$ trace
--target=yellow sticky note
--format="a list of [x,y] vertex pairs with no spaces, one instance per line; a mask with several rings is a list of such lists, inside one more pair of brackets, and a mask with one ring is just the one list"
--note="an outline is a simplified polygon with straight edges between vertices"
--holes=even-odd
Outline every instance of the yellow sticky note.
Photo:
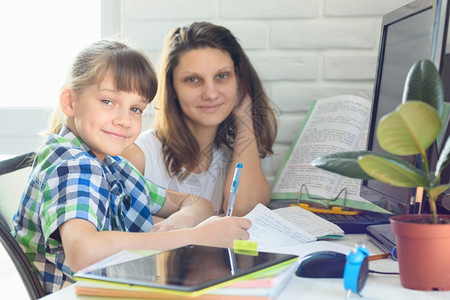
[[248,255],[256,256],[258,255],[257,248],[258,245],[256,241],[238,240],[234,240],[233,243],[233,249],[235,253],[245,254]]

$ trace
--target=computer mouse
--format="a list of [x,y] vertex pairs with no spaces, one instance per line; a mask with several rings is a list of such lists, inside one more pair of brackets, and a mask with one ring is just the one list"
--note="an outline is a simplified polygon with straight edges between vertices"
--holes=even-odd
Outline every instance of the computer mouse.
[[310,254],[306,256],[300,260],[299,266],[295,274],[300,277],[317,278],[343,278],[343,274],[346,262],[346,256],[345,254],[333,251],[319,251]]

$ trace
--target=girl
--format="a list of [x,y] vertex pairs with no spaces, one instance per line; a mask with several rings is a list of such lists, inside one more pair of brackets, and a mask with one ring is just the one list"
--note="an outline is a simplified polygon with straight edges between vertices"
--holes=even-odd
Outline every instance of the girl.
[[156,117],[155,128],[142,134],[133,145],[123,153],[148,179],[162,186],[181,191],[198,195],[212,201],[215,215],[226,211],[235,167],[237,162],[243,163],[240,183],[233,214],[242,215],[248,213],[257,203],[270,204],[270,188],[262,170],[260,158],[272,153],[272,147],[276,133],[276,120],[259,78],[246,55],[236,39],[228,29],[210,23],[202,22],[192,24],[188,27],[177,28],[170,33],[164,45],[158,92],[156,98]]
[[[142,113],[156,93],[156,78],[151,64],[143,54],[121,43],[105,40],[93,44],[81,52],[74,62],[69,80],[62,90],[59,103],[60,110],[55,113],[49,137],[36,156],[18,211],[14,218],[16,238],[37,270],[45,291],[50,293],[73,282],[71,274],[122,249],[167,249],[190,244],[202,244],[231,247],[233,239],[248,239],[249,220],[241,218],[212,218],[202,222],[213,214],[211,204],[205,199],[167,190],[147,181],[125,160],[117,156],[136,139],[141,129]],[[168,219],[156,225],[152,224],[152,213]]]

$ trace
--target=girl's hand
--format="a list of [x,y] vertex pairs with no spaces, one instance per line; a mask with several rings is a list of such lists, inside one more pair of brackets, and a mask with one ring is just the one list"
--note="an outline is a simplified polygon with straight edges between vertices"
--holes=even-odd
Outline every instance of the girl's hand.
[[197,231],[195,239],[198,244],[209,245],[211,246],[233,248],[233,240],[248,240],[250,236],[247,230],[251,227],[251,221],[248,219],[240,217],[224,217],[212,216],[195,227]]

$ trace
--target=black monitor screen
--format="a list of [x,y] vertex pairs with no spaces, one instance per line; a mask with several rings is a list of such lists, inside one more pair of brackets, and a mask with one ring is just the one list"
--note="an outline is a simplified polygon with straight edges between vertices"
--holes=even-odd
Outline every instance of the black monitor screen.
[[[384,115],[392,111],[401,104],[404,86],[408,71],[414,63],[422,59],[430,59],[432,46],[433,34],[434,12],[432,5],[419,5],[419,7],[413,5],[390,13],[383,18],[383,23],[374,93],[367,149],[377,152],[383,152],[376,139],[376,129],[379,119]],[[414,189],[396,187],[372,180],[362,182],[361,196],[366,199],[396,214],[411,213],[410,205],[413,193],[415,193]],[[416,164],[416,156],[406,157],[409,162]]]
[[385,27],[386,35],[384,42],[384,50],[379,82],[379,86],[376,92],[378,98],[378,102],[376,116],[381,116],[392,111],[401,103],[404,85],[407,74],[411,66],[416,62],[421,59],[429,58],[432,33],[432,10],[428,9],[419,13],[389,25]]

